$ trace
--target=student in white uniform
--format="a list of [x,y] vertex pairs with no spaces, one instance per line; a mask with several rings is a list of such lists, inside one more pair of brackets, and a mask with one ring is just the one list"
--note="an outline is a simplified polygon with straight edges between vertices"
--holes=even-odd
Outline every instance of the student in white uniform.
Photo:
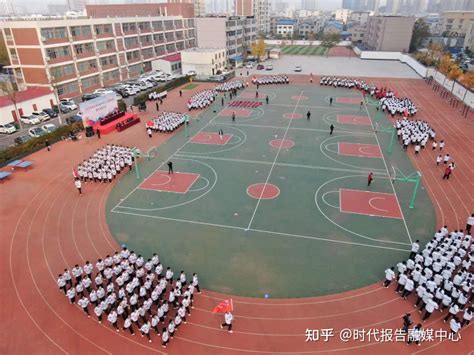
[[232,333],[233,332],[232,329],[233,316],[231,312],[226,312],[224,315],[224,323],[221,324],[221,329],[224,329],[222,328],[227,327],[228,328],[228,332]]

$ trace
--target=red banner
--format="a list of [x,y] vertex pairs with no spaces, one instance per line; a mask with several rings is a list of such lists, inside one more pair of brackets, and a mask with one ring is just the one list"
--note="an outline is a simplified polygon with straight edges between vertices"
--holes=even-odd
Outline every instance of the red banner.
[[213,309],[213,313],[221,313],[232,312],[233,310],[233,304],[232,299],[228,300],[225,300],[221,302]]

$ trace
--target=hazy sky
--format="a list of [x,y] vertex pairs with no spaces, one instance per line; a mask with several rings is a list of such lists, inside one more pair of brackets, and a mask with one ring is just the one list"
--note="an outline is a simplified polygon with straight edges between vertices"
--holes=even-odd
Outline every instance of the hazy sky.
[[[46,4],[65,4],[67,0],[9,0],[16,5],[24,6],[32,11],[40,11],[40,9],[46,9]],[[323,10],[333,10],[337,8],[340,8],[342,4],[342,0],[318,0],[319,8]],[[301,4],[301,0],[286,0],[288,3],[297,5]],[[114,0],[110,2],[118,2],[120,1]]]

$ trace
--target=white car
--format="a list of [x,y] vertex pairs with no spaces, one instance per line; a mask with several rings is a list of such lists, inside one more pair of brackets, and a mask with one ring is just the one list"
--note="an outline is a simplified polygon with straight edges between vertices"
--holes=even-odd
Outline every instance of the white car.
[[7,123],[5,124],[0,124],[0,133],[9,134],[15,133],[17,131],[16,127],[12,124],[11,123]]
[[103,95],[111,93],[114,93],[114,91],[106,89],[97,89],[93,92],[96,94]]
[[254,63],[251,62],[247,63],[245,67],[248,69],[252,69],[254,65],[252,64]]
[[302,71],[302,67],[300,66],[296,66],[294,70],[296,72],[301,72]]
[[65,98],[60,100],[61,104],[64,104],[62,105],[66,106],[72,110],[74,110],[78,109],[78,107],[74,102],[73,100],[68,98]]
[[50,133],[57,129],[56,125],[52,124],[46,124],[41,127],[41,128],[48,133]]
[[186,75],[187,76],[195,76],[197,75],[196,71],[192,70],[191,70],[187,72]]
[[28,133],[31,137],[36,138],[40,137],[46,134],[48,134],[49,133],[42,128],[40,127],[36,127],[34,128],[29,129]]
[[41,122],[46,121],[50,119],[50,116],[44,112],[40,111],[36,111],[32,112],[32,115],[38,118]]
[[40,122],[39,118],[32,115],[30,116],[21,116],[20,119],[21,122],[26,124],[31,125],[39,124]]
[[267,66],[266,64],[266,70],[273,70],[273,65],[272,64],[268,64]]

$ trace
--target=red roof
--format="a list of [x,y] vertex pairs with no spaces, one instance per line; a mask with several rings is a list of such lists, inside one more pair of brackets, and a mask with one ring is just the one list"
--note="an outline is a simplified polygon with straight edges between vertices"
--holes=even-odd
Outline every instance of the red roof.
[[[32,87],[22,91],[16,92],[16,102],[18,103],[51,94],[54,92],[51,89],[43,87]],[[13,104],[8,96],[0,96],[0,107],[8,106]]]
[[181,53],[177,53],[175,54],[169,55],[165,57],[159,59],[164,60],[170,62],[176,62],[181,61]]

